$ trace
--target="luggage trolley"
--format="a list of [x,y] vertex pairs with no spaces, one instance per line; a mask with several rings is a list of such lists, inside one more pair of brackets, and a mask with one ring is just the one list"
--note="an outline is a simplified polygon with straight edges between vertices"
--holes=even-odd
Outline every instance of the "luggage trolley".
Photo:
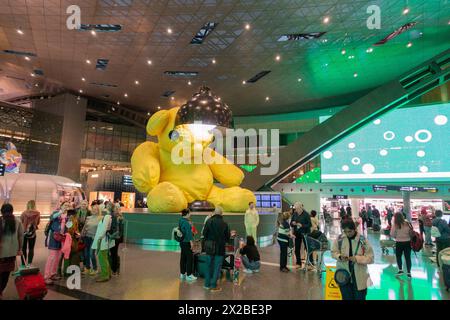
[[[315,267],[320,279],[322,277],[322,273],[326,271],[323,268],[323,256],[325,252],[329,249],[328,240],[326,244],[318,239],[324,234],[320,232],[319,238],[317,239],[308,235],[304,235],[304,239],[306,244],[306,251],[305,266],[302,271],[307,271],[307,266]],[[311,263],[310,258],[314,252],[317,252],[317,256],[316,267]]]

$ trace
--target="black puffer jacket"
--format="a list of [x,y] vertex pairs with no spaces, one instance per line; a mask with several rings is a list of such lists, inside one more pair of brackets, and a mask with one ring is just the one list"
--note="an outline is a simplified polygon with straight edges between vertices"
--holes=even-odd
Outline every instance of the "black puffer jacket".
[[216,242],[216,255],[221,256],[225,256],[225,245],[230,239],[230,230],[228,224],[226,223],[221,215],[213,215],[207,222],[205,226],[203,231],[203,235],[205,240],[212,240]]

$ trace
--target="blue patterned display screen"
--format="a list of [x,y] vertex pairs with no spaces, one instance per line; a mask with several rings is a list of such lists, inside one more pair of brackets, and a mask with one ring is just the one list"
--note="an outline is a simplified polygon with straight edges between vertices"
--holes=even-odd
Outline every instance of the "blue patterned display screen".
[[275,204],[277,208],[281,208],[281,196],[280,194],[272,193],[255,193],[256,201],[257,199],[256,207],[259,208],[272,208],[273,204]]
[[321,154],[321,177],[323,182],[366,181],[370,182],[429,181],[448,181],[450,177],[450,103],[445,104],[431,105],[397,109],[373,121],[335,144]]

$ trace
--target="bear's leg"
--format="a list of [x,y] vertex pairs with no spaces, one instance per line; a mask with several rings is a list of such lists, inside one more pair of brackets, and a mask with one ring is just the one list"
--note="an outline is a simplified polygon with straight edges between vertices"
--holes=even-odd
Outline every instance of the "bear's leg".
[[168,213],[179,212],[187,207],[188,203],[184,194],[182,190],[175,185],[169,182],[161,182],[149,192],[147,201],[149,210],[150,212],[161,213],[166,212]]
[[221,206],[225,212],[245,212],[248,207],[249,202],[254,202],[256,205],[256,198],[254,194],[250,190],[237,187],[232,187],[223,189],[213,186],[208,197],[208,201],[212,203],[216,206]]

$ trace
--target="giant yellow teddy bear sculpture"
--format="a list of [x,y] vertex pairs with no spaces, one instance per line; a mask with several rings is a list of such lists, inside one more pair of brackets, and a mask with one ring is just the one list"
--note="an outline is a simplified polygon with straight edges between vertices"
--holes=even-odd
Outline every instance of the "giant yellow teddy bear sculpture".
[[[187,207],[189,203],[198,200],[206,200],[217,206],[221,206],[225,212],[244,212],[248,207],[248,203],[256,201],[254,194],[249,190],[239,187],[244,177],[244,173],[237,167],[221,155],[215,154],[223,159],[223,163],[207,164],[203,162],[199,164],[184,164],[176,164],[172,159],[172,149],[180,142],[171,140],[171,134],[174,130],[176,115],[179,108],[173,108],[169,110],[162,110],[154,114],[149,120],[147,126],[147,134],[158,137],[158,143],[148,141],[140,145],[135,149],[131,159],[133,184],[141,192],[148,193],[148,207],[151,212],[178,212]],[[185,127],[180,135],[195,147],[199,145]],[[228,188],[220,188],[213,184],[215,180]],[[208,147],[209,142],[200,145],[203,150]],[[181,132],[179,127],[176,132]]]

